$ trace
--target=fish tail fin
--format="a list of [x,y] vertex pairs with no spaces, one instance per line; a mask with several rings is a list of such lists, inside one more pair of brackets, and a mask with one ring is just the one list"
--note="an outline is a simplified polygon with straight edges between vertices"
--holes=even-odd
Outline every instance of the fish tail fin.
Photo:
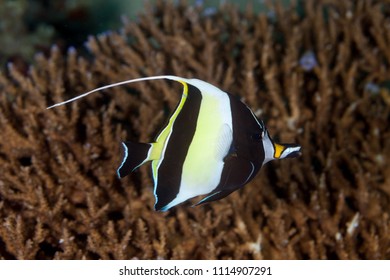
[[148,143],[137,143],[126,141],[127,142],[122,142],[122,144],[124,151],[123,159],[121,164],[117,170],[118,178],[122,178],[128,175],[140,166],[148,161],[152,160],[150,157],[153,145]]

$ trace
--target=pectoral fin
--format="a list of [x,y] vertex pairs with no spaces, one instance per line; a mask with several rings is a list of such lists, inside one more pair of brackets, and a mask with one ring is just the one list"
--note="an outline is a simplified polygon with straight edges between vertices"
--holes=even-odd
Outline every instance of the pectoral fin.
[[254,165],[251,161],[235,156],[229,156],[225,159],[225,163],[221,178],[221,182],[214,191],[195,205],[197,205],[221,199],[227,196],[233,192],[239,189],[247,183],[250,179],[255,169]]

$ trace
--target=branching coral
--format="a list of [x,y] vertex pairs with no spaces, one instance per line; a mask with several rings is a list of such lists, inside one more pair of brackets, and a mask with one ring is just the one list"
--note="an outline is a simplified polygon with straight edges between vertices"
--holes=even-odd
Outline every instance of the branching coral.
[[[49,57],[38,55],[27,77],[20,74],[11,65],[8,73],[0,75],[0,168],[0,257],[10,259],[267,259],[390,259],[390,143],[389,139],[390,91],[385,85],[389,79],[390,5],[375,1],[324,1],[305,1],[300,14],[294,6],[287,9],[271,5],[275,17],[238,12],[234,7],[226,6],[211,15],[201,13],[201,8],[160,2],[137,22],[125,22],[121,33],[112,32],[88,39],[87,45],[94,58],[90,62],[71,49],[65,58],[54,46]],[[245,188],[223,200],[195,208],[180,206],[166,213],[154,212],[152,185],[149,169],[145,168],[121,181],[116,178],[115,170],[120,160],[120,140],[150,141],[177,103],[181,89],[173,84],[162,81],[147,82],[114,89],[53,110],[44,110],[47,106],[101,85],[132,78],[160,74],[170,74],[203,79],[239,96],[265,120],[271,133],[283,141],[293,141],[303,145],[303,155],[300,159],[271,163]],[[301,65],[300,60],[309,51],[312,62]],[[375,92],[368,90],[369,83],[379,86]]]

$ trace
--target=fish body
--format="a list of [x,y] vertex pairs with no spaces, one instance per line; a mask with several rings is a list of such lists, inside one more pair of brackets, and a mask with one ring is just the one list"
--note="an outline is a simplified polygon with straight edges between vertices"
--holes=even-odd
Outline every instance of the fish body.
[[278,144],[273,142],[263,122],[257,118],[251,110],[236,97],[231,95],[208,83],[197,79],[187,79],[175,76],[154,76],[126,81],[99,88],[67,101],[57,104],[52,107],[64,104],[75,100],[97,91],[118,85],[141,81],[159,79],[168,79],[180,82],[183,86],[183,93],[176,109],[172,114],[167,124],[152,143],[145,143],[123,142],[124,155],[122,162],[117,170],[118,176],[123,178],[147,162],[151,162],[154,184],[155,210],[165,211],[187,200],[198,196],[205,195],[197,204],[218,200],[239,189],[253,179],[263,165],[269,160],[300,156],[301,146],[293,144]]
[[[220,199],[239,189],[253,179],[264,163],[276,158],[298,155],[300,151],[300,147],[296,145],[280,145],[273,143],[263,123],[259,121],[250,109],[237,98],[206,82],[196,79],[177,78],[183,85],[184,89],[180,102],[170,118],[168,123],[153,143],[147,145],[124,142],[125,156],[121,165],[118,169],[118,174],[121,178],[127,175],[146,162],[152,161],[152,170],[154,182],[155,209],[165,211],[189,199],[202,195],[208,195],[197,204],[199,204]],[[281,154],[275,155],[276,149]],[[141,163],[136,158],[143,158]],[[143,154],[138,156],[130,157],[137,154]],[[143,145],[144,150],[140,149]]]

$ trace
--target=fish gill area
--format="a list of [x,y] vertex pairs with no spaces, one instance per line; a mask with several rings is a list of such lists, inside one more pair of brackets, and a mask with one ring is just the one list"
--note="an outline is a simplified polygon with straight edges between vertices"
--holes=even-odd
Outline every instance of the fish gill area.
[[[288,7],[270,3],[270,13],[255,14],[249,9],[241,12],[229,4],[206,12],[202,7],[159,1],[135,21],[124,21],[122,29],[88,37],[86,45],[90,53],[87,57],[71,47],[65,55],[54,45],[49,55],[37,54],[33,64],[26,73],[21,73],[11,64],[0,76],[0,259],[390,259],[390,2],[372,0],[356,1],[321,0],[296,2]],[[188,203],[176,207],[167,212],[154,212],[153,184],[149,165],[122,180],[117,179],[116,170],[121,160],[121,141],[150,142],[164,124],[180,98],[181,88],[172,82],[152,81],[117,87],[64,106],[47,110],[48,106],[103,85],[133,78],[166,74],[202,79],[240,98],[265,122],[271,135],[280,142],[294,142],[302,145],[302,157],[273,162],[264,166],[255,179],[241,190],[219,201],[195,207]]]

